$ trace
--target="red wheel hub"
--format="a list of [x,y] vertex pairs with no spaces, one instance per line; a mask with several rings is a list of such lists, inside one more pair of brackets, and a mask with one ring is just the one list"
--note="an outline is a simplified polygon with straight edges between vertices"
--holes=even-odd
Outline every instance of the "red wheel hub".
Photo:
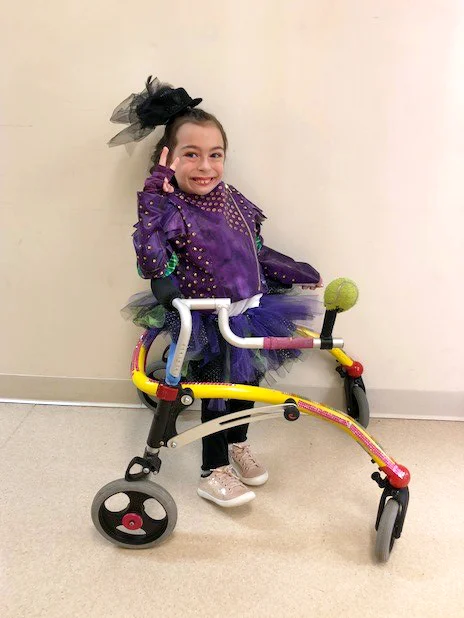
[[126,528],[130,530],[137,530],[141,528],[143,524],[143,521],[139,514],[132,513],[128,513],[123,517],[122,521],[122,525]]

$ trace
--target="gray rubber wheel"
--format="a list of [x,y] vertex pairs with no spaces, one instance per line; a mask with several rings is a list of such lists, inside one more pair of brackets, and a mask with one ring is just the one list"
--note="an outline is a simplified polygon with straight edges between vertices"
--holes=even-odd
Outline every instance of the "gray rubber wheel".
[[168,538],[174,529],[177,521],[177,507],[171,495],[162,487],[146,479],[131,482],[124,479],[119,479],[109,483],[100,489],[94,498],[91,509],[92,520],[99,533],[110,542],[121,547],[132,549],[144,549],[158,545]]
[[[166,364],[163,360],[152,362],[147,368],[146,373],[147,376],[153,379],[160,380],[164,380],[166,373]],[[152,397],[139,389],[137,389],[138,396],[142,404],[154,411],[156,410],[158,401],[157,398]]]
[[389,499],[386,503],[382,514],[380,520],[377,532],[375,548],[375,556],[378,561],[384,563],[388,561],[392,549],[395,541],[394,529],[400,507],[399,503],[393,499]]
[[352,389],[352,393],[355,400],[358,410],[358,416],[357,420],[363,427],[367,428],[369,423],[370,418],[370,414],[369,405],[366,394],[363,388],[358,385],[354,385]]

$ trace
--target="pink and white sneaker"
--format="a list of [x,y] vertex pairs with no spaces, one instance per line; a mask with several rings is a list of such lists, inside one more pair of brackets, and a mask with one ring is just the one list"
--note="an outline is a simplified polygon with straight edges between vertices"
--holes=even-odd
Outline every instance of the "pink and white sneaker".
[[201,478],[197,491],[198,495],[213,502],[218,505],[226,508],[240,506],[249,502],[256,497],[255,493],[249,489],[240,481],[231,465],[214,468],[209,476]]
[[259,486],[264,484],[268,479],[268,473],[266,469],[256,458],[251,452],[250,447],[246,442],[241,443],[235,443],[229,446],[229,454],[235,469],[240,480],[247,485],[254,486]]

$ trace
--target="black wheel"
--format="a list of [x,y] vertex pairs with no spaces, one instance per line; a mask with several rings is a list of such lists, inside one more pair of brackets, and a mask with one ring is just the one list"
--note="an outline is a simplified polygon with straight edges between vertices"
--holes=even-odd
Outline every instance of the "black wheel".
[[370,418],[370,414],[369,405],[365,391],[360,385],[354,384],[352,388],[353,406],[357,410],[351,410],[355,414],[351,414],[363,427],[367,428],[369,423]]
[[[160,360],[152,363],[148,366],[146,370],[146,374],[149,378],[157,380],[164,380],[166,375],[166,362]],[[137,390],[140,401],[147,407],[155,411],[157,407],[158,400],[138,389]]]
[[164,488],[146,479],[132,482],[122,479],[118,479],[104,486],[96,495],[92,503],[91,512],[93,523],[101,535],[112,543],[119,546],[132,549],[140,549],[149,548],[162,543],[172,532],[177,522],[177,507],[172,497]]
[[375,552],[375,556],[378,561],[384,563],[388,561],[392,549],[395,541],[395,526],[400,508],[399,503],[393,499],[389,499],[386,503],[380,519],[376,537]]

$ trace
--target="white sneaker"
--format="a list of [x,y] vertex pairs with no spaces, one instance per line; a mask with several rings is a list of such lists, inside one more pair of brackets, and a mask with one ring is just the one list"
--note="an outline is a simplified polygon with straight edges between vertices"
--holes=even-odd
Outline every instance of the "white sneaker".
[[198,495],[219,505],[226,508],[240,506],[249,502],[256,497],[255,493],[247,488],[239,479],[236,474],[231,465],[227,465],[214,469],[209,476],[200,479],[199,485],[197,491]]

